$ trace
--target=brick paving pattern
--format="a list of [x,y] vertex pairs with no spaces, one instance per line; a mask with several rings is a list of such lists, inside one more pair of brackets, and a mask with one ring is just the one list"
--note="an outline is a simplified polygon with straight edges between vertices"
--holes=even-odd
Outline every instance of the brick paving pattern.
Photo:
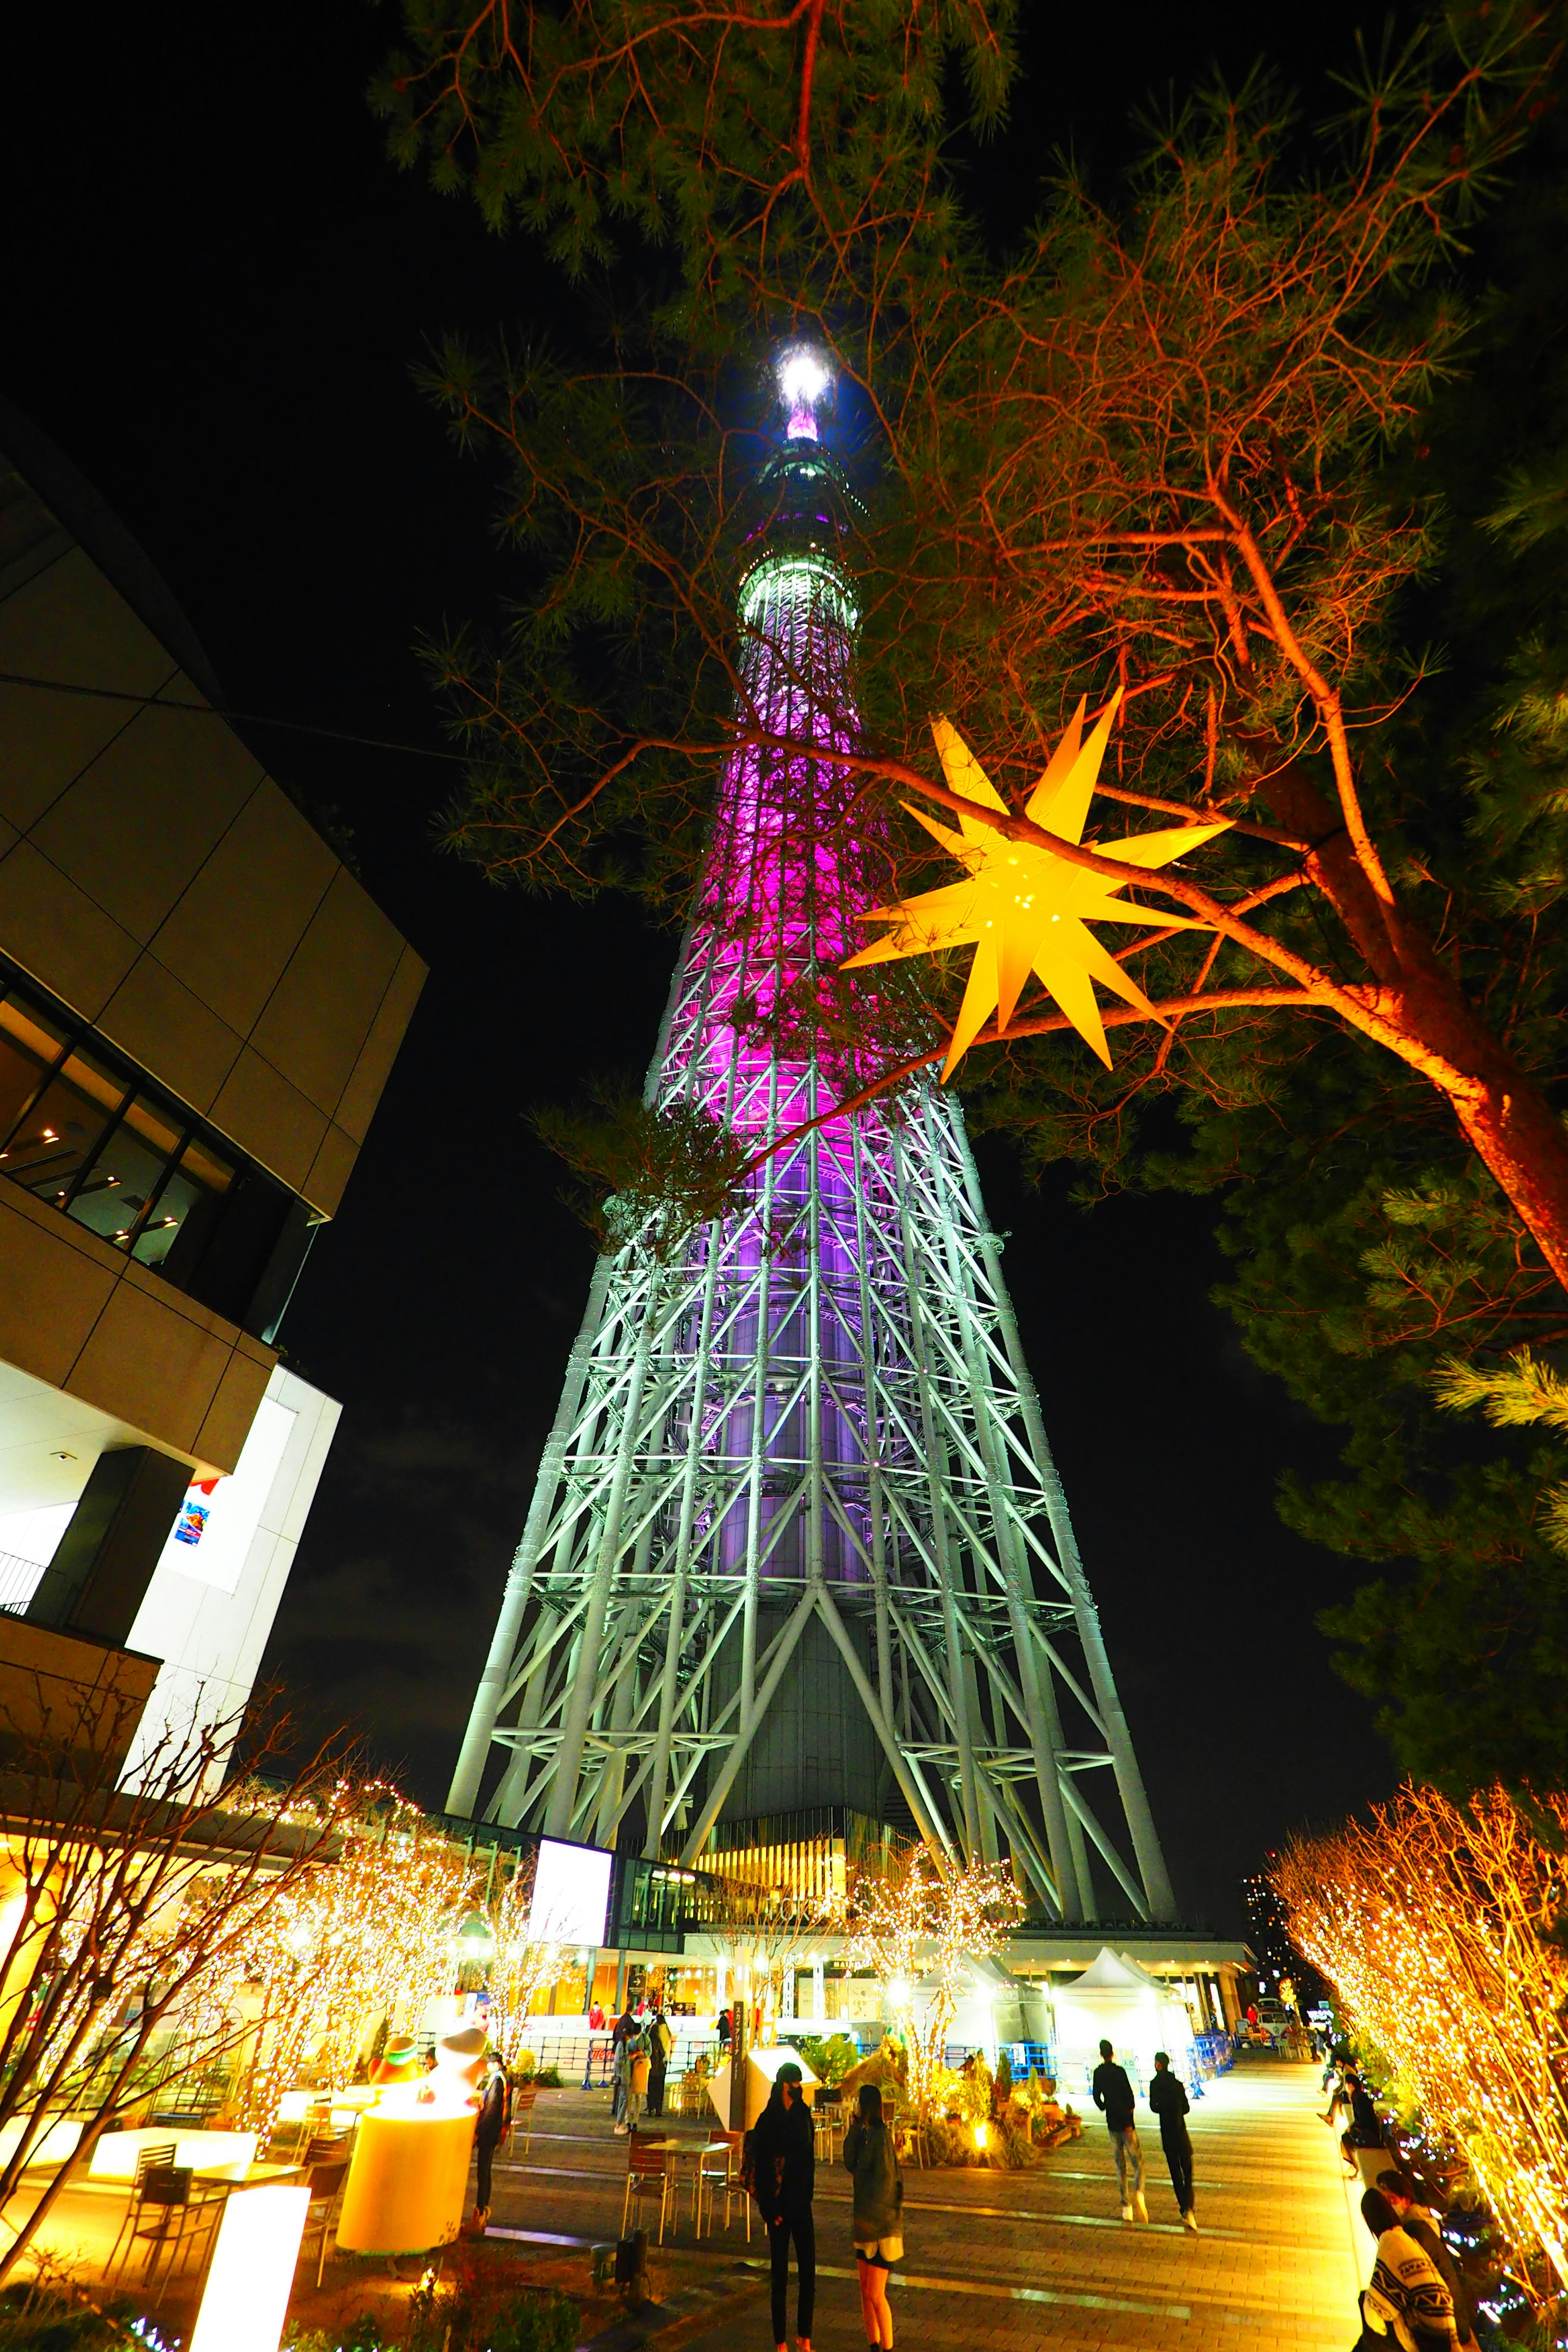
[[[1343,2352],[1360,2330],[1355,2298],[1363,2271],[1334,2137],[1319,2121],[1317,2070],[1259,2057],[1216,2082],[1191,2116],[1200,2235],[1180,2229],[1154,2119],[1140,2110],[1151,2224],[1122,2224],[1109,2141],[1098,2116],[1086,2121],[1084,2138],[1022,2173],[946,2170],[906,2173],[906,2260],[895,2275],[892,2305],[899,2343],[948,2352],[1167,2346],[1197,2352]],[[605,2101],[579,2095],[540,2104],[530,2155],[497,2171],[494,2220],[499,2228],[601,2240],[619,2234],[626,2143],[610,2135]],[[856,2352],[864,2342],[848,2235],[848,2183],[840,2167],[818,2166],[816,2213],[819,2265],[816,2352]],[[685,2340],[711,2352],[769,2340],[766,2302],[747,2318]],[[740,2224],[703,2241],[703,2256],[721,2263],[766,2257],[756,2225],[749,2251]],[[679,2242],[690,2247],[689,2221],[684,2217]]]

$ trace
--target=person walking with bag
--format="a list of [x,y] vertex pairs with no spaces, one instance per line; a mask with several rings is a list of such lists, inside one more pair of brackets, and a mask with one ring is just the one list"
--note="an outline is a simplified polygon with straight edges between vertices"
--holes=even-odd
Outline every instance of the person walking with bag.
[[1159,2117],[1163,2147],[1184,2228],[1196,2234],[1193,2174],[1193,2151],[1185,2120],[1191,2107],[1184,2084],[1170,2072],[1168,2053],[1154,2053],[1155,2074],[1149,2086],[1148,2103]]
[[1114,2150],[1123,2221],[1148,2222],[1148,2211],[1144,2195],[1142,2151],[1134,2122],[1135,2097],[1125,2070],[1114,2061],[1114,2047],[1109,2040],[1100,2041],[1101,2064],[1094,2071],[1091,2088],[1095,2104],[1105,2115]]
[[888,2292],[890,2267],[903,2256],[902,2223],[903,2188],[891,2126],[884,2120],[882,2096],[879,2087],[867,2083],[858,2089],[858,2116],[848,2126],[843,2147],[843,2160],[853,2179],[852,2240],[856,2250],[863,2316],[868,2347],[891,2347],[894,2341]]
[[768,2231],[771,2263],[773,2330],[777,2352],[786,2352],[789,2247],[793,2239],[797,2270],[797,2352],[809,2352],[815,2302],[816,2267],[813,2203],[815,2181],[815,2137],[811,2115],[804,2101],[802,2067],[792,2061],[780,2065],[767,2105],[749,2137],[752,2192]]

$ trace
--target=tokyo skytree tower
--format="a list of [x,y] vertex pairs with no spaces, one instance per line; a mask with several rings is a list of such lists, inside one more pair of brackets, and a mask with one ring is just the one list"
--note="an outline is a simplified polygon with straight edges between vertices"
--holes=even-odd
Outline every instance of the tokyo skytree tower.
[[825,375],[808,352],[780,364],[788,423],[759,480],[760,516],[739,581],[740,667],[754,733],[816,745],[811,755],[742,746],[726,763],[690,923],[647,1086],[649,1104],[700,1106],[761,1154],[740,1206],[661,1257],[647,1230],[600,1257],[447,1803],[474,1815],[494,1748],[502,1766],[485,1818],[697,1866],[718,1824],[726,1845],[801,1837],[823,1807],[845,1807],[963,1857],[1010,1857],[1047,1918],[1176,1917],[1172,1890],[990,1230],[957,1099],[922,1072],[851,1114],[807,1127],[875,1070],[811,1011],[825,1001],[874,1007],[874,976],[833,977],[869,936],[860,919],[884,879],[846,840],[840,813],[854,779],[832,755],[854,748],[855,593],[843,558],[844,480],[817,436]]

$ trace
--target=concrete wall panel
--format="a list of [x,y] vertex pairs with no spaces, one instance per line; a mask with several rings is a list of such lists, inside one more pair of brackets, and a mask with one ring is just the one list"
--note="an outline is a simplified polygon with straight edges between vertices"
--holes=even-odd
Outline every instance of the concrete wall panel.
[[[30,835],[48,857],[141,940],[149,940],[259,782],[262,772],[228,729],[211,715],[145,708],[37,822]],[[176,675],[172,689],[180,700],[195,698],[189,682]]]
[[115,1286],[115,1270],[98,1265],[78,1244],[79,1229],[57,1214],[37,1205],[17,1186],[0,1181],[0,1358],[58,1388],[68,1385],[69,1375]]
[[405,948],[353,1071],[334,1110],[334,1122],[358,1143],[362,1143],[426,977],[425,965],[410,948]]
[[330,1126],[302,1190],[310,1205],[328,1217],[334,1215],[357,1158],[358,1144],[335,1124]]
[[[72,549],[0,604],[0,670],[134,695],[154,695],[175,672],[173,659],[79,549]],[[13,686],[0,688],[0,740],[6,748],[0,772],[0,811],[25,831],[134,718],[135,705]]]
[[326,895],[338,867],[335,856],[277,786],[264,779],[157,932],[153,947],[160,961],[195,990],[240,1036],[248,1036]]
[[25,838],[0,859],[0,947],[84,1019],[94,1021],[135,960],[138,942]]
[[165,1285],[162,1297],[153,1298],[124,1281],[114,1288],[72,1370],[68,1385],[74,1394],[142,1428],[160,1422],[177,1452],[192,1457],[198,1439],[231,1356],[202,1325],[178,1311],[181,1297]]
[[101,1014],[99,1024],[104,1034],[148,1069],[156,1069],[164,1084],[204,1117],[209,1111],[241,1052],[241,1038],[149,952],[142,954]]
[[255,1045],[325,1113],[332,1113],[352,1075],[403,952],[402,939],[353,877],[341,867],[253,1033]]
[[211,1115],[216,1125],[293,1191],[302,1193],[309,1172],[326,1134],[328,1118],[260,1055],[246,1047],[214,1104]]
[[228,1472],[236,1465],[277,1360],[270,1351],[255,1347],[254,1353],[236,1351],[226,1368],[213,1401],[200,1426],[192,1450],[202,1461]]

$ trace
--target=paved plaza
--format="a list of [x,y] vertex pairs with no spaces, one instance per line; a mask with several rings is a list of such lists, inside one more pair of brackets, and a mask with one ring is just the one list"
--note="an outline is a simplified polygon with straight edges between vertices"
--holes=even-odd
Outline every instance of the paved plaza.
[[[1200,2235],[1181,2230],[1152,2117],[1142,2118],[1151,2225],[1121,2223],[1108,2139],[1098,2116],[1086,2122],[1085,2137],[1021,2173],[948,2169],[906,2175],[906,2256],[891,2299],[899,2341],[949,2352],[988,2347],[1169,2345],[1186,2352],[1340,2352],[1355,2338],[1363,2253],[1332,2134],[1319,2121],[1317,2069],[1258,2057],[1217,2081],[1191,2116]],[[520,2249],[544,2237],[610,2239],[619,2233],[626,2144],[612,2136],[602,2096],[541,2097],[531,2149],[497,2172],[493,2219],[499,2231],[518,2230]],[[848,2182],[839,2165],[817,2171],[818,2308],[813,2340],[819,2352],[848,2352],[864,2343],[849,2241]],[[708,2351],[769,2339],[766,2298],[703,2333],[679,2335]],[[749,2251],[739,2219],[703,2242],[702,2255],[732,2280],[737,2260],[762,2263],[766,2249],[754,2224]],[[677,2237],[683,2253],[692,2247],[688,2212]]]

